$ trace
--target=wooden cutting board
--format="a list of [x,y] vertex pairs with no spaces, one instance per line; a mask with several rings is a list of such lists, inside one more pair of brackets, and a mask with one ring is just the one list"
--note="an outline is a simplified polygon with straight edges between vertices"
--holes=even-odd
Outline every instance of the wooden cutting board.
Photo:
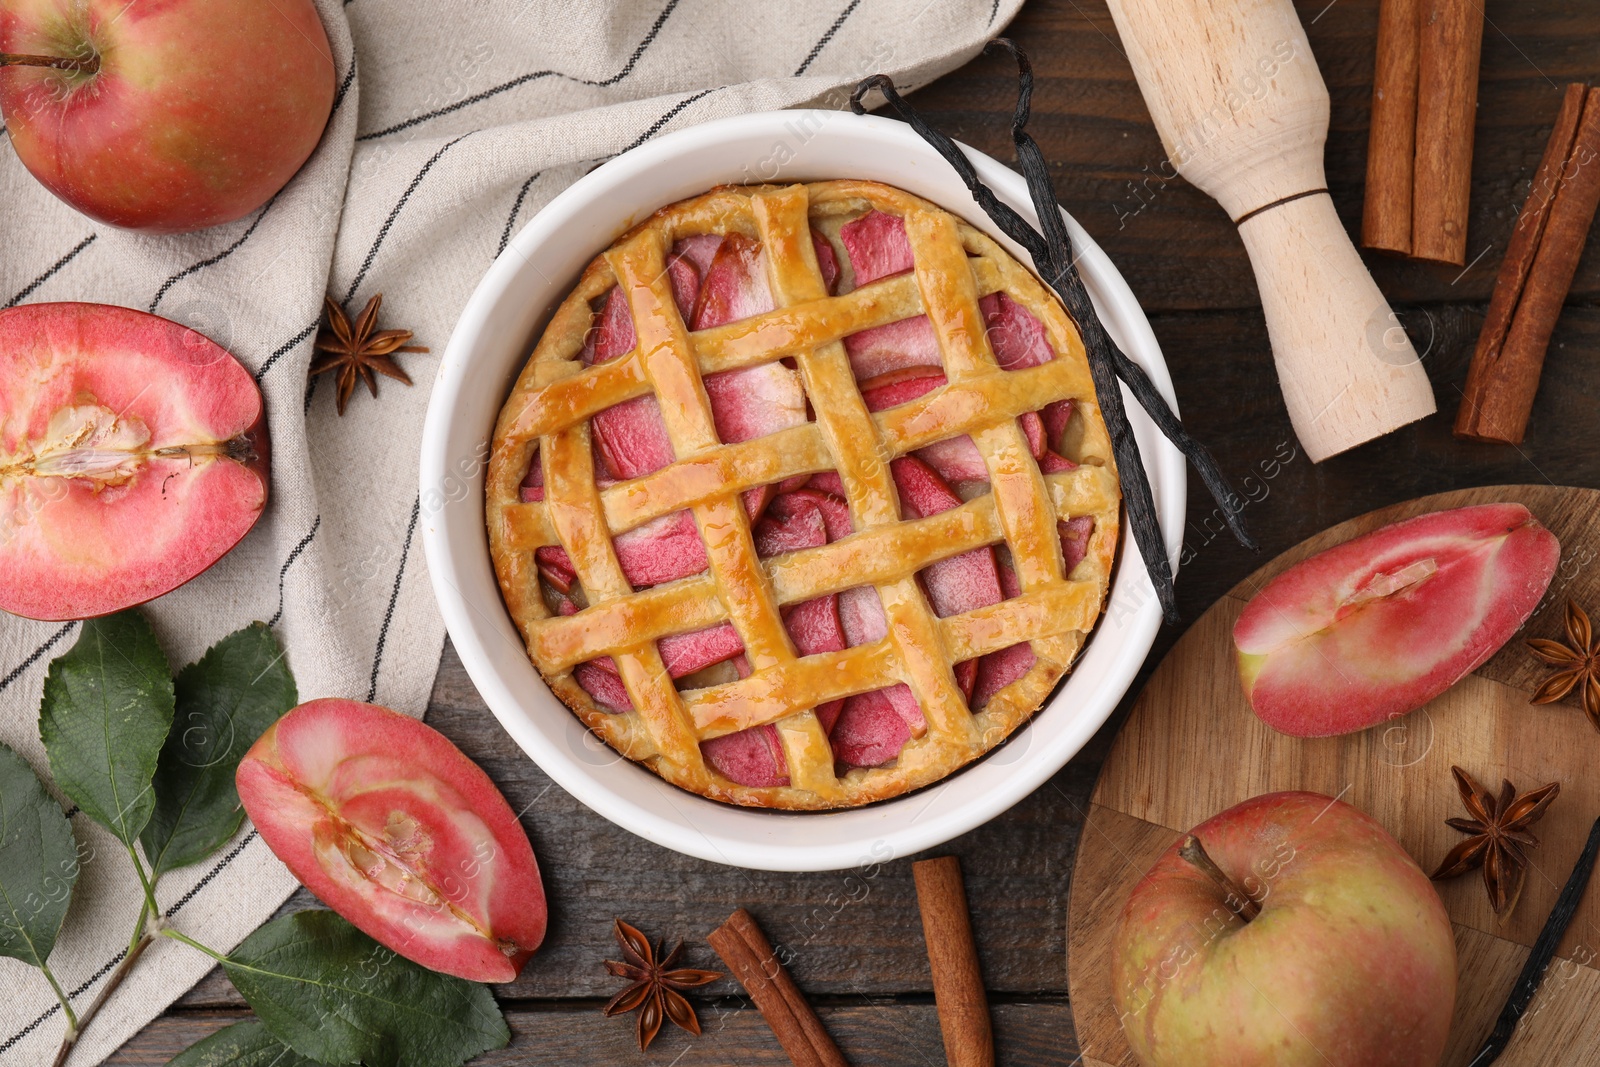
[[[1563,792],[1536,829],[1540,841],[1521,901],[1504,925],[1494,920],[1479,872],[1437,884],[1456,931],[1460,985],[1445,1067],[1466,1067],[1485,1040],[1600,810],[1600,736],[1575,704],[1529,705],[1528,696],[1546,672],[1521,643],[1526,636],[1561,638],[1565,603],[1569,596],[1600,620],[1600,491],[1549,486],[1501,486],[1439,494],[1369,513],[1311,538],[1260,569],[1211,607],[1176,644],[1140,694],[1104,765],[1080,839],[1069,902],[1068,959],[1070,1001],[1086,1067],[1137,1064],[1123,1037],[1111,998],[1109,949],[1128,891],[1180,833],[1248,797],[1279,790],[1306,789],[1340,797],[1378,818],[1429,873],[1461,836],[1443,821],[1463,812],[1448,768],[1457,763],[1492,789],[1507,777],[1521,790],[1559,780]],[[1560,538],[1563,559],[1549,592],[1523,631],[1485,665],[1427,706],[1387,726],[1335,738],[1301,739],[1275,733],[1251,713],[1237,678],[1230,631],[1252,593],[1288,566],[1333,544],[1423,512],[1496,501],[1521,501]],[[1600,1064],[1600,890],[1591,886],[1535,1001],[1498,1065]]]

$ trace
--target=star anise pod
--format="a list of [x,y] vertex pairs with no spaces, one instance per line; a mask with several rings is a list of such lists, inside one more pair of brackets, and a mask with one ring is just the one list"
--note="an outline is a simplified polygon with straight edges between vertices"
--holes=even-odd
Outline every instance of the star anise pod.
[[429,352],[427,347],[407,345],[414,332],[407,330],[374,331],[383,297],[381,293],[373,296],[352,324],[344,309],[330,297],[324,297],[328,326],[319,333],[314,343],[315,351],[325,353],[313,363],[309,372],[312,377],[331,370],[337,370],[337,412],[341,417],[358,380],[364,380],[374,398],[378,395],[376,373],[380,373],[408,385],[413,384],[408,376],[390,357],[395,352]]
[[1525,850],[1539,844],[1528,828],[1542,816],[1561,790],[1556,781],[1519,796],[1510,782],[1505,780],[1497,798],[1458,766],[1451,770],[1470,818],[1447,818],[1447,825],[1470,836],[1451,849],[1432,876],[1433,880],[1451,878],[1481,866],[1490,904],[1498,918],[1506,916],[1516,904],[1522,890],[1529,859]]
[[1576,603],[1568,601],[1565,625],[1568,641],[1564,643],[1547,639],[1530,639],[1525,642],[1541,661],[1558,669],[1543,681],[1531,697],[1530,704],[1545,704],[1561,700],[1580,685],[1583,710],[1596,730],[1600,732],[1600,642],[1594,639],[1589,617]]
[[631,984],[618,993],[602,1010],[605,1017],[638,1009],[637,1036],[641,1051],[645,1050],[657,1035],[665,1018],[697,1036],[702,1031],[693,1007],[680,991],[708,984],[722,977],[720,972],[675,967],[683,953],[684,945],[681,941],[675,949],[656,962],[666,943],[657,948],[635,927],[617,918],[613,930],[626,962],[603,961],[607,971],[614,976],[628,979]]

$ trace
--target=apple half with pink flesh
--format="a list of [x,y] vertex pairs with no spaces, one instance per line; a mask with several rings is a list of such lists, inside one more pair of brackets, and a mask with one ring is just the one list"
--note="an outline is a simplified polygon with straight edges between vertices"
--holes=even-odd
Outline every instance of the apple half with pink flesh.
[[262,206],[291,179],[317,146],[334,104],[335,75],[330,46],[313,0],[7,0],[0,13],[0,109],[18,158],[49,191],[88,216],[118,226],[160,233],[193,230],[238,219]]
[[1538,605],[1560,561],[1560,543],[1523,505],[1503,502],[1430,513],[1376,530],[1301,561],[1271,580],[1246,606],[1233,630],[1241,681],[1254,712],[1273,729],[1300,737],[1330,736],[1364,729],[1422,706],[1479,666],[1507,642]]
[[547,922],[546,900],[531,845],[510,807],[488,776],[438,731],[389,709],[349,700],[318,699],[293,708],[259,738],[240,763],[236,780],[241,802],[262,838],[307,888],[354,925],[394,951],[430,969],[474,981],[511,982],[543,940]]
[[163,318],[119,307],[81,303],[26,305],[0,311],[0,610],[47,621],[106,615],[163,595],[209,568],[248,532],[262,513],[268,493],[267,440],[261,393],[249,372],[227,351],[195,331]]
[[1167,851],[1132,890],[1113,938],[1112,996],[1129,1044],[1144,1067],[1325,1067],[1328,1063],[1366,1067],[1435,1067],[1443,1051],[1454,1007],[1457,971],[1454,937],[1448,914],[1428,877],[1377,821],[1348,804],[1310,792],[1281,792],[1252,798],[1206,821]]

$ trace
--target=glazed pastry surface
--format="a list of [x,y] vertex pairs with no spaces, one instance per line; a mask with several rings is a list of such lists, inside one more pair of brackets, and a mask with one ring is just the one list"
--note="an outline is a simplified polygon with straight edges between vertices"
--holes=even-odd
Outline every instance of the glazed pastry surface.
[[[1103,608],[1119,531],[1120,491],[1079,333],[1052,293],[993,240],[948,212],[888,185],[844,180],[780,187],[722,187],[658,211],[594,259],[549,321],[496,423],[487,482],[487,528],[501,592],[535,665],[555,693],[598,737],[675,785],[718,801],[778,809],[829,809],[883,800],[937,781],[993,748],[1029,719],[1070,667]],[[690,330],[758,305],[769,309]],[[655,438],[661,459],[639,461]]]

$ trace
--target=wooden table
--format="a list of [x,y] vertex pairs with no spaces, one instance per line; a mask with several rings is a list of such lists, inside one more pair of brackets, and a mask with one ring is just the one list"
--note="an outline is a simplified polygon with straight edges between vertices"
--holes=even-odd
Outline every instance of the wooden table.
[[[1600,485],[1600,240],[1592,241],[1553,342],[1526,443],[1519,448],[1458,443],[1448,430],[1501,253],[1540,156],[1565,82],[1600,79],[1600,8],[1558,0],[1488,0],[1468,257],[1477,257],[1466,271],[1373,258],[1372,269],[1424,357],[1442,412],[1422,423],[1314,467],[1298,452],[1276,384],[1252,274],[1234,229],[1218,206],[1171,174],[1102,0],[1032,0],[1009,32],[1030,52],[1038,75],[1032,129],[1051,159],[1058,198],[1116,262],[1146,310],[1170,364],[1186,424],[1212,448],[1249,503],[1246,515],[1266,554],[1258,558],[1233,544],[1199,486],[1192,487],[1178,600],[1190,620],[1260,562],[1330,524],[1385,504],[1456,487],[1513,482]],[[692,941],[691,965],[716,966],[703,936],[740,904],[755,911],[773,940],[794,950],[793,973],[855,1064],[937,1065],[942,1055],[908,857],[865,879],[845,873],[782,875],[737,870],[692,860],[646,843],[590,812],[558,788],[505,737],[447,645],[426,718],[484,766],[520,810],[541,862],[551,903],[550,937],[518,981],[497,990],[515,1033],[513,1045],[474,1064],[787,1064],[759,1016],[725,979],[699,999],[706,1035],[697,1041],[669,1026],[645,1057],[633,1045],[631,1020],[601,1018],[598,1008],[618,986],[599,966],[613,951],[610,920],[623,916],[653,936]],[[1067,991],[1064,944],[1067,891],[1084,804],[1121,715],[1050,782],[1004,815],[946,846],[963,860],[1002,1064],[1069,1064],[1076,1056]],[[1302,0],[1298,7],[1332,96],[1328,183],[1348,230],[1359,231],[1377,0]],[[1007,61],[981,58],[918,93],[917,102],[942,129],[1004,161],[1013,159],[1007,132],[1016,81]],[[226,979],[215,972],[107,1062],[158,1065],[193,1041],[249,1013]],[[1178,634],[1165,632],[1145,665],[1148,673]],[[312,903],[302,891],[288,908]]]

